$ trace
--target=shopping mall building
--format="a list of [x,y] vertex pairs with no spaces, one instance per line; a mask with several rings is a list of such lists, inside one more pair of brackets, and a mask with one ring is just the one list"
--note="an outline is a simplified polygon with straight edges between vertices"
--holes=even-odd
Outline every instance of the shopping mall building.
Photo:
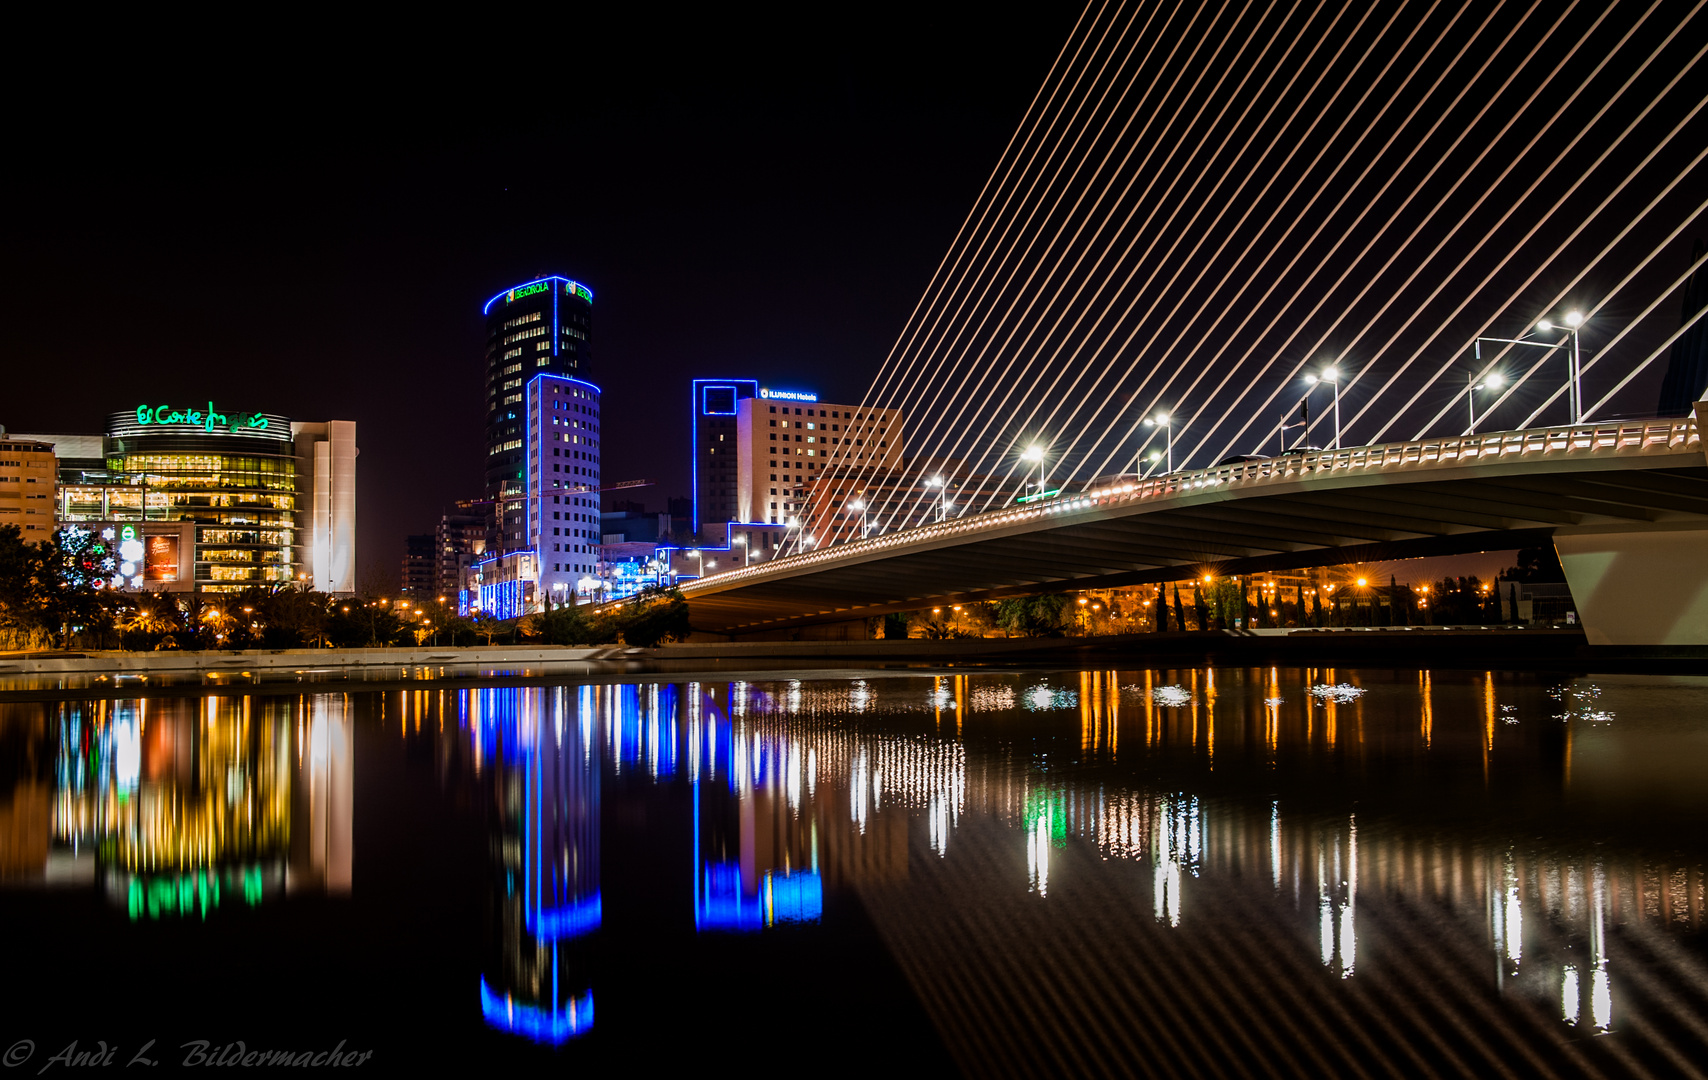
[[233,592],[252,586],[297,581],[331,594],[355,591],[355,422],[303,422],[274,413],[234,411],[210,401],[198,403],[146,403],[110,415],[103,434],[9,434],[6,438],[51,445],[57,462],[56,523],[113,532],[122,560],[114,584],[124,588],[176,591]]

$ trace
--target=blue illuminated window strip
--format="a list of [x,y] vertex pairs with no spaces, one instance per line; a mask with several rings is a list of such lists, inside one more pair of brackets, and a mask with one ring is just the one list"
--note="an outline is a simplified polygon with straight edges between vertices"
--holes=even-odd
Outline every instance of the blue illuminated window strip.
[[[561,276],[555,275],[533,280],[502,290],[490,299],[483,307],[483,316],[489,314],[491,308],[496,302],[517,290],[536,284],[553,281],[561,282],[574,287],[586,290],[590,303],[593,293],[591,289],[580,283]],[[555,288],[552,295],[556,295]]]
[[594,1021],[593,998],[591,988],[579,998],[573,999],[560,1008],[547,1009],[539,1006],[517,1003],[512,996],[496,994],[482,975],[480,982],[482,1013],[488,1024],[497,1029],[525,1037],[537,1042],[559,1045],[590,1030]]

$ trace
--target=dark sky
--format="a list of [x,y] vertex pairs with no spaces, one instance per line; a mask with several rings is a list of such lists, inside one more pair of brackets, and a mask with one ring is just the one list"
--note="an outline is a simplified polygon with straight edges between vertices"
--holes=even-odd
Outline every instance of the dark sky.
[[809,16],[651,10],[600,23],[580,5],[548,19],[533,9],[418,25],[141,23],[99,30],[66,22],[12,57],[7,93],[0,423],[15,431],[99,431],[107,413],[146,400],[215,402],[304,418],[358,421],[360,573],[395,572],[405,533],[429,530],[444,505],[480,491],[483,301],[541,272],[567,274],[594,289],[593,377],[605,387],[605,477],[657,479],[642,497],[650,507],[688,490],[687,379],[744,374],[847,401],[863,394],[1074,23],[1075,7],[1032,7],[1023,19],[993,17],[991,9],[856,7]]

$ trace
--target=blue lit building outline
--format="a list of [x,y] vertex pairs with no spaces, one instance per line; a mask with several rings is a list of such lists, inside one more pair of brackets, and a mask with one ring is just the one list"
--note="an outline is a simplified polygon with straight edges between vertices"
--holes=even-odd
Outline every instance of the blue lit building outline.
[[728,386],[736,390],[738,411],[743,386],[751,387],[752,391],[747,396],[754,399],[758,396],[759,386],[758,379],[722,378],[718,379],[696,379],[691,381],[690,406],[691,434],[691,483],[693,503],[692,516],[692,530],[697,538],[702,525],[700,506],[700,490],[698,484],[698,460],[699,456],[698,421],[702,404],[703,387]]
[[[573,288],[585,290],[590,304],[593,293],[591,289],[580,283],[559,275],[552,275],[545,277],[531,280],[515,286],[502,290],[487,301],[482,310],[484,316],[490,313],[490,309],[496,302],[520,289],[546,282],[561,282]],[[553,292],[555,307],[556,288]]]

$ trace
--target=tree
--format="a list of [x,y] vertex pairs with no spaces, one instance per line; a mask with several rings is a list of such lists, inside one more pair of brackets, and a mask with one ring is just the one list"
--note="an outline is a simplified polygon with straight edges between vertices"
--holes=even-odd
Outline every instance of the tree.
[[23,542],[21,529],[14,525],[0,525],[0,640],[7,640],[9,644],[33,647],[47,644],[44,638],[53,632],[46,618],[49,582],[40,546]]
[[1195,586],[1193,591],[1194,597],[1194,611],[1197,622],[1197,627],[1200,631],[1210,629],[1209,615],[1204,595],[1204,589],[1200,586]]
[[1168,633],[1168,610],[1166,594],[1160,586],[1156,592],[1153,605],[1154,630],[1159,633]]
[[499,620],[487,612],[477,612],[469,618],[470,627],[477,636],[484,637],[487,645],[492,645],[495,634],[501,630],[501,625]]
[[1312,625],[1319,628],[1324,625],[1324,616],[1322,608],[1321,596],[1322,590],[1318,589],[1313,592],[1312,601]]
[[1516,591],[1516,584],[1509,584],[1509,607],[1510,619],[1514,624],[1520,621],[1518,597]]
[[41,545],[39,579],[44,586],[39,595],[48,624],[59,629],[63,648],[70,649],[74,633],[85,630],[100,633],[112,629],[115,604],[109,599],[114,595],[107,587],[108,580],[118,566],[108,542],[95,532],[71,524],[53,533],[51,539]]
[[997,602],[996,623],[1011,634],[1022,636],[1041,636],[1058,637],[1062,635],[1070,602],[1066,595],[1057,593],[1005,599]]
[[1173,610],[1177,630],[1184,632],[1188,628],[1177,582],[1173,588]]
[[122,644],[128,649],[158,649],[162,640],[181,629],[181,613],[175,600],[166,593],[146,593],[137,597],[134,606],[119,627],[123,632]]

